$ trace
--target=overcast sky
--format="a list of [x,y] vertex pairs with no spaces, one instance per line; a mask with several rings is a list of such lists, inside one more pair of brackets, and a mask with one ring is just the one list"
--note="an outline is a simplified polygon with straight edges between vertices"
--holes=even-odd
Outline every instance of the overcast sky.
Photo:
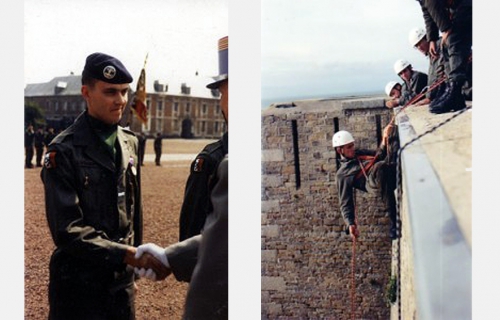
[[77,75],[81,74],[87,55],[99,51],[115,56],[123,62],[134,78],[135,85],[147,54],[146,79],[150,83],[157,79],[166,82],[174,80],[180,81],[193,76],[198,71],[199,75],[208,79],[218,73],[217,43],[218,39],[228,34],[228,0],[145,0],[141,1],[99,0],[72,1],[54,0],[24,0],[24,78],[25,83],[47,82],[54,77],[68,75],[72,72]]
[[295,0],[267,0],[261,2],[262,99],[296,96],[327,95],[378,90],[382,92],[387,82],[399,79],[392,70],[396,59],[405,59],[411,62],[415,69],[427,72],[428,62],[424,56],[409,45],[408,36],[410,30],[415,27],[425,27],[419,3],[414,0],[388,0],[366,1],[324,0],[307,1]]

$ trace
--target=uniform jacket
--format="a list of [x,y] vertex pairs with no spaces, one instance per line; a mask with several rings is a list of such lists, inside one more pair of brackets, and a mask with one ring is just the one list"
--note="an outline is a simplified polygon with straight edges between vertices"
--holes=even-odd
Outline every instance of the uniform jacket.
[[[92,281],[109,281],[110,288],[114,285],[113,280],[104,277],[126,271],[126,266],[123,261],[127,245],[138,246],[142,241],[142,215],[140,185],[140,174],[137,156],[137,139],[132,132],[117,125],[117,141],[115,145],[119,161],[114,161],[111,153],[108,148],[91,127],[85,111],[75,120],[74,124],[53,139],[47,150],[41,176],[45,188],[46,214],[51,234],[56,247],[52,257],[51,268],[67,271],[67,277],[76,277]],[[127,275],[133,276],[132,268],[128,267]]]
[[227,319],[228,315],[228,157],[226,156],[221,162],[217,170],[217,180],[211,194],[211,201],[213,205],[213,211],[208,215],[201,235],[195,236],[165,249],[174,276],[179,280],[191,279],[186,299],[184,319]]
[[205,222],[207,214],[212,211],[209,188],[212,180],[216,175],[217,168],[220,162],[228,152],[228,133],[225,133],[222,138],[215,142],[207,145],[197,156],[191,164],[190,174],[186,183],[183,203],[180,214],[179,237],[179,241],[182,241],[193,236],[200,234],[202,228]]
[[24,144],[25,148],[33,148],[34,144],[35,133],[32,131],[25,130],[24,139]]
[[421,93],[422,90],[426,87],[428,82],[428,78],[427,74],[414,70],[413,69],[412,74],[409,82],[404,81],[402,86],[401,95],[400,105],[404,105],[409,102],[412,98]]
[[[336,179],[339,198],[339,204],[341,213],[344,220],[347,225],[351,225],[355,224],[354,200],[353,187],[364,192],[368,192],[373,189],[370,185],[371,181],[367,181],[366,177],[361,173],[356,180],[356,176],[361,172],[361,168],[359,161],[363,164],[363,168],[367,166],[371,160],[358,160],[356,157],[352,159],[344,158],[340,160],[341,164],[336,174]],[[385,149],[379,149],[378,153],[372,150],[356,150],[356,156],[365,155],[373,155],[377,154],[377,160],[385,159],[386,154]],[[368,172],[368,176],[370,176],[370,172]]]

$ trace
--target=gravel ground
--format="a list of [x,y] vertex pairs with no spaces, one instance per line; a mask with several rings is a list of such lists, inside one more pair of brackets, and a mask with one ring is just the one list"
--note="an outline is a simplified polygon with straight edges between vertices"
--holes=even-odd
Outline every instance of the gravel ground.
[[[25,195],[25,213],[24,226],[25,248],[24,253],[25,275],[25,319],[47,319],[48,313],[48,263],[54,247],[47,224],[45,216],[43,186],[40,177],[40,168],[24,169]],[[144,221],[144,243],[151,242],[165,246],[178,241],[178,220],[184,189],[185,182],[189,173],[189,161],[163,161],[161,166],[156,166],[151,162],[146,162],[142,170],[142,186]],[[137,320],[166,319],[180,319],[187,287],[186,283],[177,282],[173,276],[169,276],[165,281],[155,282],[144,279],[138,281],[138,293],[136,301]],[[163,152],[175,154],[181,153],[194,154],[198,153],[209,140],[192,140],[171,139],[163,141]],[[147,140],[146,154],[153,153],[152,140]]]

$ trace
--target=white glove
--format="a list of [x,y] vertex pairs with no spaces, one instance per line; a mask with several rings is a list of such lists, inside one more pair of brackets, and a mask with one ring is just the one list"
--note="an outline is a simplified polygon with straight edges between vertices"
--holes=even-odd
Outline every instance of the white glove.
[[140,269],[136,267],[134,269],[136,274],[140,276],[140,277],[144,277],[150,280],[155,281],[156,281],[156,273],[151,269],[146,269],[142,268]]
[[136,259],[142,256],[142,254],[147,252],[148,253],[152,255],[160,261],[164,265],[168,268],[170,268],[170,266],[167,257],[165,253],[165,249],[153,243],[148,243],[146,244],[140,245],[137,249],[135,256]]

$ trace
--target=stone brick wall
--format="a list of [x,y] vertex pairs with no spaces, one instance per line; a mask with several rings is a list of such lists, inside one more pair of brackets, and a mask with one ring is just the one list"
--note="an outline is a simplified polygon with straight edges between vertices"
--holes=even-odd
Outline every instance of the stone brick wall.
[[[389,122],[392,113],[384,107],[384,99],[374,99],[314,101],[295,102],[296,107],[262,111],[262,180],[261,287],[262,319],[350,319],[350,289],[352,241],[343,231],[344,223],[339,210],[337,191],[335,180],[336,167],[336,155],[330,142],[337,123],[339,130],[348,130],[354,135],[358,148],[375,149],[377,145],[377,120],[382,128]],[[391,241],[388,236],[390,223],[379,197],[356,191],[359,229],[361,233],[357,248],[356,261],[356,319],[389,319],[390,309],[385,299],[386,288],[391,274]],[[295,160],[292,124],[296,121],[299,162],[297,168]],[[301,170],[299,182],[296,169]]]

